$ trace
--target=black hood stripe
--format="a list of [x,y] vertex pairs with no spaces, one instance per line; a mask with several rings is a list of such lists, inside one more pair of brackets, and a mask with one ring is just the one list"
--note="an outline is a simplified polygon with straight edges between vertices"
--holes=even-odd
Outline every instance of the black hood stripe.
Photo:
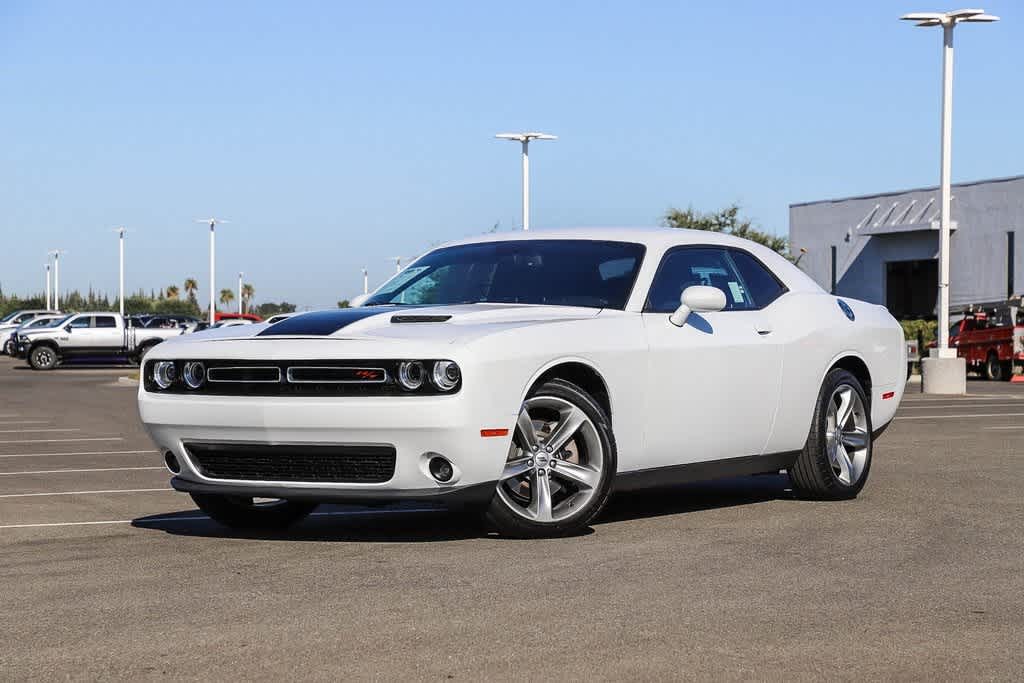
[[389,306],[366,307],[343,309],[305,313],[285,319],[268,327],[256,335],[261,337],[272,336],[328,336],[351,324],[372,316],[392,313],[399,307]]

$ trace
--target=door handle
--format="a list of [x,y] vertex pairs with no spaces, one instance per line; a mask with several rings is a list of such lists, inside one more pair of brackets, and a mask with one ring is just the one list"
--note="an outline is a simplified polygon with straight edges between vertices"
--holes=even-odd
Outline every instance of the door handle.
[[772,325],[766,322],[759,322],[755,324],[755,330],[759,335],[764,336],[772,333],[773,329]]

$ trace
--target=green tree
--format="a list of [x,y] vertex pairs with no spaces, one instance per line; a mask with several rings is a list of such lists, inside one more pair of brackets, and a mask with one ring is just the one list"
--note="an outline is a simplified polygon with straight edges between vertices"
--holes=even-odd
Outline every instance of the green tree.
[[185,278],[184,285],[184,289],[186,293],[187,299],[198,307],[198,303],[196,297],[196,293],[198,290],[198,284],[196,278]]
[[351,306],[350,302],[348,299],[344,299],[337,302],[338,309],[339,308],[350,308]]
[[252,284],[247,283],[242,286],[241,292],[243,304],[243,312],[251,312],[251,304],[255,291]]
[[263,318],[267,318],[273,315],[284,313],[290,313],[296,311],[296,306],[287,302],[276,303],[270,302],[266,302],[257,306],[252,312]]
[[727,234],[759,243],[783,255],[788,257],[789,244],[787,238],[769,233],[754,226],[751,219],[740,217],[740,205],[732,204],[720,210],[706,213],[698,211],[691,206],[683,210],[671,207],[664,215],[662,221],[666,227],[701,230]]
[[233,290],[228,288],[225,288],[220,291],[219,301],[227,307],[235,298]]
[[166,298],[168,299],[177,300],[179,296],[179,288],[175,285],[171,284],[166,289]]

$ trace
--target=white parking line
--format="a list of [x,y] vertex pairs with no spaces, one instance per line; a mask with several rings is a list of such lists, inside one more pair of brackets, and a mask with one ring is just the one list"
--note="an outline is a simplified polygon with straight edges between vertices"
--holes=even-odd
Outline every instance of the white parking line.
[[163,488],[131,489],[125,490],[121,489],[115,490],[93,490],[77,491],[55,492],[33,493],[0,494],[0,498],[15,498],[32,497],[55,496],[81,495],[100,494],[109,494],[143,492],[177,492],[172,488],[167,487]]
[[31,428],[27,429],[0,429],[0,433],[38,433],[61,432],[69,432],[82,431],[78,428]]
[[1014,425],[1010,426],[998,426],[986,427],[983,429],[990,430],[1019,430],[1024,429],[1024,425]]
[[81,437],[79,438],[55,439],[40,439],[18,440],[0,440],[0,444],[31,443],[46,443],[69,442],[81,442],[104,441],[124,441],[123,437]]
[[913,420],[936,419],[959,418],[1000,417],[1011,417],[1024,416],[1024,413],[990,413],[988,414],[947,414],[916,416],[898,416],[893,419],[900,420]]
[[67,469],[29,471],[7,472],[0,472],[0,476],[25,475],[68,473],[100,472],[119,471],[148,470],[164,470],[164,467],[156,466],[148,466],[144,467],[125,467],[103,468]]
[[32,453],[0,454],[0,458],[22,458],[41,457],[64,456],[83,456],[106,455],[134,455],[143,454],[158,455],[158,451],[152,450],[125,450],[121,451],[103,451],[81,452]]
[[29,424],[46,424],[51,421],[45,420],[15,420],[13,421],[4,421],[0,422],[0,425],[6,425]]
[[[164,517],[134,520],[130,519],[75,522],[39,523],[0,525],[0,529],[34,528],[80,526],[126,524],[137,522],[147,524],[165,522],[210,520],[205,514],[185,517]],[[385,514],[439,512],[443,510],[436,508],[428,508],[424,509],[376,510],[363,510],[324,512],[315,512],[310,516],[319,517],[379,515]]]
[[919,410],[924,409],[946,409],[953,408],[976,409],[987,409],[1006,408],[1021,409],[1020,404],[1010,403],[989,403],[982,405],[975,404],[965,405],[955,403],[947,404],[912,405],[901,405],[900,408],[908,410],[913,409]]

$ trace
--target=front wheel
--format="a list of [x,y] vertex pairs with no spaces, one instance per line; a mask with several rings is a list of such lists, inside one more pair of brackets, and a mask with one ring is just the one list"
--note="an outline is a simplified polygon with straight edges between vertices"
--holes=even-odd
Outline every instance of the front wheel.
[[31,351],[28,358],[30,366],[35,370],[50,370],[57,366],[59,358],[55,350],[47,346],[40,346]]
[[15,350],[15,345],[12,340],[8,339],[4,344],[2,351],[5,354],[9,356],[14,356]]
[[795,489],[804,495],[812,498],[837,500],[855,497],[866,483],[870,468],[872,452],[872,429],[868,402],[860,382],[850,372],[836,368],[827,375],[821,388],[807,441],[788,473]]
[[616,468],[616,446],[606,413],[587,393],[574,384],[561,380],[551,380],[532,391],[521,408],[510,449],[494,496],[485,514],[487,521],[502,535],[523,538],[537,538],[569,535],[583,530],[599,513],[607,500]]
[[191,493],[191,497],[199,509],[221,524],[230,528],[247,530],[266,529],[283,529],[307,517],[318,504],[279,499],[270,500],[224,495]]

